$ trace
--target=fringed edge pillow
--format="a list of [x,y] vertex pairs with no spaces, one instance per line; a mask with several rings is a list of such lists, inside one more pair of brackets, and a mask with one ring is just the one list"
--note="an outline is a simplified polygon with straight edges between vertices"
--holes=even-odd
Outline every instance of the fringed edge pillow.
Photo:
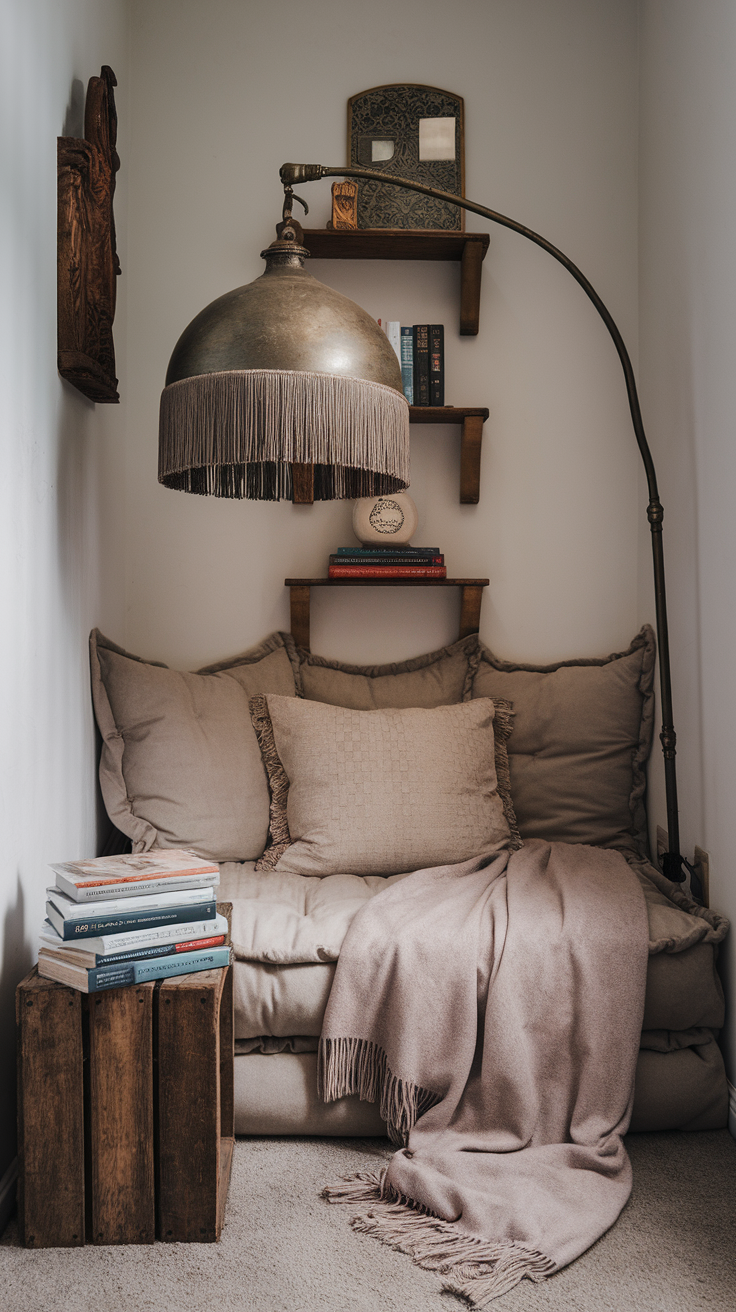
[[510,795],[507,741],[514,721],[510,703],[485,700],[480,715],[473,713],[478,701],[452,706],[365,711],[270,696],[253,696],[249,705],[271,791],[269,843],[256,868],[321,877],[336,873],[384,875],[457,862],[479,855],[522,846]]

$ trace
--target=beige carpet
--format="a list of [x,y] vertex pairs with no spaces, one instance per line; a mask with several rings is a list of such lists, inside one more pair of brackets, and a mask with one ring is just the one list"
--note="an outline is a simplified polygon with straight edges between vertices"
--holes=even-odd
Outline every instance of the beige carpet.
[[[441,1277],[415,1268],[409,1258],[349,1229],[350,1208],[329,1206],[317,1196],[324,1182],[358,1169],[370,1169],[392,1152],[385,1140],[245,1139],[237,1142],[225,1230],[220,1245],[165,1245],[30,1251],[19,1249],[13,1220],[0,1241],[0,1307],[6,1312],[452,1312],[468,1305],[441,1290]],[[497,1303],[500,1312],[677,1312],[736,1312],[736,1144],[726,1131],[691,1134],[634,1135],[627,1140],[634,1167],[634,1195],[615,1227],[572,1266],[538,1287],[526,1281]]]

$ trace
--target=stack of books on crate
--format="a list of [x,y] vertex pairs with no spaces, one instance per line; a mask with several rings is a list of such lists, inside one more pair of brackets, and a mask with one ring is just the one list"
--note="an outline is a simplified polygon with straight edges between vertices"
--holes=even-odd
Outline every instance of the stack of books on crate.
[[337,552],[329,556],[328,578],[399,578],[410,577],[443,579],[447,574],[443,554],[436,547],[391,546],[386,545],[338,548]]
[[444,406],[445,378],[444,349],[444,325],[423,325],[403,326],[397,321],[386,321],[379,318],[378,322],[384,329],[401,365],[403,392],[409,404],[421,407]]
[[38,974],[86,993],[138,984],[171,976],[228,966],[231,950],[226,944],[228,929],[227,919],[217,913],[215,890],[219,882],[219,866],[180,849],[133,854],[53,864],[57,884],[47,890],[46,916],[39,939]]

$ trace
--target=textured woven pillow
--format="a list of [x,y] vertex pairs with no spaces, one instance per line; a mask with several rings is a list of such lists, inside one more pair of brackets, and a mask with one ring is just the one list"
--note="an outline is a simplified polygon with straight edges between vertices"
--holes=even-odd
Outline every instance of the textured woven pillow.
[[407,661],[377,666],[352,666],[299,650],[299,693],[308,699],[358,710],[415,707],[429,707],[459,703],[469,699],[473,680],[480,661],[480,643],[477,635],[471,635],[452,645]]
[[644,626],[626,651],[602,659],[570,661],[548,666],[518,665],[500,660],[484,647],[471,696],[508,699],[514,707],[514,734],[509,746],[511,793],[522,837],[609,846],[646,855],[649,849],[644,801],[646,785],[645,767],[651,745],[654,709],[655,638],[651,626]]
[[126,653],[95,630],[90,639],[93,701],[103,743],[100,765],[100,782],[107,811],[114,824],[132,839],[134,852],[156,847],[184,847],[214,861],[252,860],[261,855],[267,838],[269,807],[268,786],[250,716],[249,698],[256,693],[275,692],[287,699],[296,697],[296,655],[290,635],[275,634],[241,656],[195,673],[182,673]]
[[494,754],[494,703],[489,699],[444,707],[361,711],[268,695],[251,699],[251,708],[272,793],[270,846],[257,868],[272,868],[280,872],[320,877],[345,872],[361,875],[385,875],[460,861],[481,854],[491,854],[515,845],[499,794]]

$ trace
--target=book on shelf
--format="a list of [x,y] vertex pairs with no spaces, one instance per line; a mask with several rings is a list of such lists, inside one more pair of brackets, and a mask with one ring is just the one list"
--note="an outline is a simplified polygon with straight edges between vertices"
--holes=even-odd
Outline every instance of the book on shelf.
[[445,372],[444,359],[444,325],[429,325],[429,406],[444,406],[444,376]]
[[[190,892],[162,894],[157,897],[133,898],[93,906],[77,904],[55,889],[47,890],[46,916],[63,940],[88,937],[99,934],[112,934],[191,921],[212,920],[216,915],[215,889],[210,888]],[[192,901],[197,893],[207,894],[207,900]]]
[[413,402],[414,406],[428,407],[430,403],[429,396],[429,325],[413,325],[413,353],[414,357]]
[[107,989],[130,986],[168,977],[224,967],[230,964],[230,946],[220,946],[126,963],[113,963],[91,968],[72,965],[56,959],[53,954],[41,949],[39,953],[38,972],[41,977],[53,980],[86,993],[98,992]]
[[331,554],[328,559],[328,565],[379,566],[435,565],[444,565],[444,554],[418,555],[409,558],[402,554],[385,552],[387,553],[370,553],[370,555],[350,554]]
[[328,578],[401,578],[408,577],[445,578],[447,573],[446,566],[416,565],[383,566],[366,564],[364,565],[329,565],[328,572]]
[[385,330],[389,341],[395,353],[400,365],[401,361],[401,325],[399,321],[388,321],[385,325]]
[[[227,918],[218,914],[214,921],[168,926],[159,930],[149,930],[130,935],[124,934],[101,936],[68,941],[63,940],[47,920],[39,937],[39,948],[48,956],[71,965],[93,968],[103,965],[171,955],[186,951],[198,950],[223,945],[228,933]],[[136,940],[128,944],[129,939]]]
[[434,547],[390,546],[377,544],[357,547],[340,547],[335,554],[340,557],[347,556],[371,557],[377,554],[394,554],[409,559],[417,556],[426,557],[432,557],[441,555],[440,547]]
[[414,361],[413,330],[412,326],[402,326],[400,333],[400,359],[402,379],[402,384],[404,395],[409,405],[414,405]]
[[219,884],[219,866],[184,850],[169,850],[98,858],[52,864],[51,868],[56,874],[58,888],[77,903],[143,895],[147,893],[209,887]]

